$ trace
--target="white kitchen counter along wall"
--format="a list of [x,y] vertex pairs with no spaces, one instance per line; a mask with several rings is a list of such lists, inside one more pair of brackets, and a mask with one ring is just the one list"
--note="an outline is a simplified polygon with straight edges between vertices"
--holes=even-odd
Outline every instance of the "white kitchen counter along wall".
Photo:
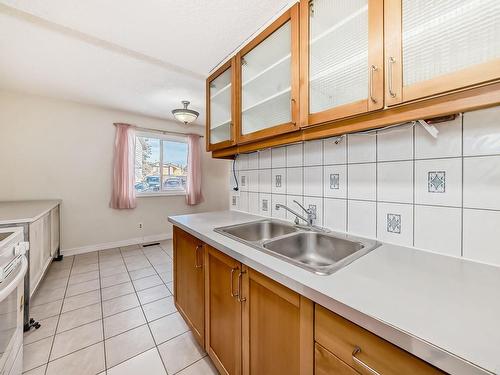
[[[293,221],[293,216],[283,210],[274,209],[278,202],[300,211],[293,199],[316,211],[316,224],[335,230],[398,244],[493,264],[500,265],[500,249],[498,245],[498,231],[500,227],[500,107],[463,113],[453,121],[434,125],[440,132],[436,140],[419,125],[407,125],[370,134],[357,134],[307,142],[239,155],[236,162],[236,172],[240,191],[230,193],[230,209]],[[230,186],[236,186],[232,172]]]

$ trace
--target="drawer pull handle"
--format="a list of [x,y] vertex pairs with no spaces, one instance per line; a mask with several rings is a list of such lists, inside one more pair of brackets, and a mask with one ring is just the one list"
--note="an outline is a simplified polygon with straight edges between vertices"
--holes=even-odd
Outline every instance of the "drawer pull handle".
[[380,373],[373,369],[355,356],[360,353],[361,353],[361,348],[357,346],[356,346],[353,351],[352,354],[352,359],[355,363],[359,365],[369,372],[374,375],[380,375]]
[[202,261],[201,264],[198,264],[199,257],[198,252],[199,249],[203,249],[202,248],[203,245],[197,245],[195,251],[195,268],[202,268],[203,265]]
[[391,56],[388,60],[388,90],[391,97],[394,98],[397,96],[396,92],[393,91],[393,66],[396,62],[396,60],[395,58]]
[[370,99],[373,103],[377,103],[377,99],[374,97],[373,88],[373,79],[374,71],[375,73],[378,69],[378,67],[374,65],[371,65],[369,71],[369,93]]
[[241,297],[241,293],[242,283],[241,284],[242,276],[243,274],[247,272],[245,271],[240,271],[238,275],[238,291],[237,298],[239,302],[244,302],[246,301],[246,297]]
[[235,293],[234,291],[233,284],[234,277],[233,276],[235,271],[239,270],[239,268],[237,267],[231,269],[230,278],[230,291],[231,297],[238,297],[239,293],[240,292]]

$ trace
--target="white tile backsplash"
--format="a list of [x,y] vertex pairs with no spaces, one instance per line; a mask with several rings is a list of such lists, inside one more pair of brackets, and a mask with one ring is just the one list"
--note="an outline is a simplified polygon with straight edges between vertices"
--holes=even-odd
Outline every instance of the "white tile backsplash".
[[299,167],[300,168],[287,168],[286,183],[287,194],[294,195],[298,195],[303,196],[303,168]]
[[452,206],[457,207],[461,206],[462,194],[462,158],[453,158],[449,159],[439,159],[419,160],[415,161],[415,204],[421,204],[447,206]]
[[463,127],[463,156],[471,156],[495,154],[500,154],[500,106],[498,106],[493,108],[470,112],[464,114]]
[[405,125],[391,130],[388,130],[382,134],[377,139],[377,161],[383,161],[408,160],[413,160],[413,126],[409,125]]
[[280,168],[278,169],[272,169],[272,171],[271,190],[273,194],[286,194],[286,185],[287,187],[286,175],[287,169],[285,168]]
[[337,137],[325,139],[323,141],[323,161],[325,165],[334,164],[345,164],[347,161],[347,150],[346,146],[347,142],[347,137],[345,136],[343,137]]
[[279,147],[277,148],[273,148],[272,151],[272,168],[281,168],[286,167],[286,147]]
[[259,214],[263,216],[266,216],[271,217],[272,215],[272,198],[271,194],[267,193],[259,193]]
[[347,199],[347,165],[332,165],[330,166],[324,166],[323,171],[323,189],[324,197],[337,198]]
[[253,170],[249,170],[246,172],[247,180],[246,182],[247,190],[251,192],[258,192],[259,188],[259,171],[260,170],[257,169]]
[[476,208],[500,210],[500,156],[486,156],[482,157],[468,157],[464,158],[464,162],[463,171],[464,175],[463,186],[463,206],[469,208]]
[[347,199],[337,199],[325,198],[323,202],[324,217],[324,221],[323,225],[335,231],[346,232],[347,230]]
[[[314,214],[315,212],[315,217],[313,221],[313,224],[320,226],[324,225],[323,224],[323,198],[319,197],[312,197],[304,196],[303,204],[306,209],[312,210]],[[302,208],[297,211],[302,212]]]
[[413,246],[413,205],[409,204],[381,203],[377,203],[377,238],[383,241],[406,246]]
[[308,166],[323,165],[323,140],[315,140],[311,141],[304,142],[304,165]]
[[292,200],[296,200],[308,207],[315,207],[317,215],[316,224],[336,230],[389,242],[500,265],[500,254],[497,231],[500,225],[500,107],[463,114],[451,121],[434,125],[439,131],[437,138],[432,138],[419,124],[370,134],[344,136],[290,145],[239,156],[236,163],[240,185],[240,192],[230,191],[230,208],[293,221],[295,216],[283,210],[275,210],[276,203],[284,204],[297,211],[302,211]]
[[259,192],[267,193],[271,193],[272,189],[271,190],[272,174],[272,170],[270,169],[261,169],[258,171],[259,185]]
[[415,127],[415,159],[443,158],[448,157],[460,157],[462,153],[462,116],[458,116],[455,120],[438,124],[434,124],[439,133],[437,138],[432,137],[420,124]]
[[249,154],[248,155],[248,169],[258,169],[259,167],[259,154],[258,152],[254,152]]
[[414,236],[414,246],[418,248],[426,249],[445,254],[456,256],[461,256],[461,246],[462,240],[461,236],[462,230],[461,226],[462,212],[461,208],[456,208],[415,205],[414,225],[415,229]]
[[377,142],[376,133],[370,134],[349,134],[347,137],[348,163],[358,163],[375,162],[377,153]]
[[259,193],[249,192],[248,195],[248,211],[249,213],[258,214],[260,213],[259,202]]
[[303,164],[303,145],[304,144],[300,143],[298,144],[290,145],[286,147],[286,166],[289,167],[293,167],[302,166]]
[[271,149],[264,149],[266,150],[259,151],[259,169],[271,168]]
[[500,211],[477,210],[471,209],[463,209],[463,256],[467,258],[484,262],[500,265],[500,248],[498,244],[498,233],[500,226]]
[[382,162],[377,164],[378,195],[377,200],[380,201],[402,203],[413,203],[413,161],[403,161],[401,162]]
[[309,196],[322,197],[323,191],[323,181],[322,183],[323,175],[323,167],[321,166],[309,167],[304,167],[304,195]]
[[356,235],[374,238],[376,237],[376,228],[377,230],[376,215],[377,211],[376,202],[364,201],[348,200],[348,232]]
[[376,200],[376,179],[377,163],[368,163],[366,164],[358,164],[348,165],[348,199],[369,200]]
[[286,210],[282,209],[276,209],[276,204],[280,204],[287,205],[287,196],[283,194],[272,194],[272,217],[280,219],[286,219]]

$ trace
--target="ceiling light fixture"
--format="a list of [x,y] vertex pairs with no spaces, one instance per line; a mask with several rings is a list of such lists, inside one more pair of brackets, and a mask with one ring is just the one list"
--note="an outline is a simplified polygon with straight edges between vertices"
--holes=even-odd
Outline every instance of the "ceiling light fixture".
[[184,123],[184,124],[188,124],[196,120],[199,115],[199,113],[198,112],[187,108],[190,103],[189,101],[184,100],[182,101],[183,107],[184,108],[176,109],[172,110],[172,113],[176,119]]

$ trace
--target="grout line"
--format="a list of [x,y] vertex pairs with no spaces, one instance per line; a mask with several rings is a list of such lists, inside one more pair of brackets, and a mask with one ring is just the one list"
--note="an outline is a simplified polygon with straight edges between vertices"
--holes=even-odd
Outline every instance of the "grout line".
[[[58,328],[64,304],[64,301],[69,282],[69,277],[66,283],[66,287],[65,291],[59,312],[59,314],[56,325],[53,337],[52,336],[52,341],[51,345],[47,359],[46,365],[47,365],[44,372],[45,375],[47,374],[48,367],[48,363],[49,363],[57,333]],[[71,263],[70,272],[70,276],[72,270],[75,258],[73,256]]]
[[413,204],[412,208],[413,220],[412,245],[415,246],[415,237],[416,217],[415,201],[416,199],[416,185],[415,187],[416,181],[415,183],[416,177],[416,163],[415,159],[416,153],[416,139],[415,132],[416,134],[415,126],[413,126],[412,131],[412,138],[413,136],[412,142],[413,150],[412,173],[412,177],[413,175],[412,182],[412,192]]
[[[378,213],[379,199],[378,201],[379,196],[378,187],[379,183],[378,178],[378,155],[379,151],[378,142],[378,131],[376,131],[375,134],[375,188],[375,199],[376,203],[375,208],[375,238],[380,238],[378,224]],[[388,225],[384,225],[385,228]]]
[[463,225],[464,221],[464,154],[464,136],[463,138],[464,130],[464,116],[462,112],[461,119],[461,175],[461,216],[460,220],[461,220],[460,226],[461,224],[460,252],[462,258],[464,255],[464,229]]
[[[101,275],[100,254],[101,253],[97,252],[98,260],[99,281],[100,291],[99,289],[100,299],[101,316],[103,344],[104,356],[104,370],[106,373],[107,369],[107,361],[106,344],[106,340],[104,322],[103,299],[102,286]],[[121,255],[121,251],[120,249],[120,253]]]
[[209,355],[205,352],[203,356],[199,359],[192,363],[187,366],[184,367],[173,373],[173,375],[178,374],[184,370],[192,366],[202,360],[208,356]]
[[[146,315],[142,304],[139,298],[137,289],[136,288],[134,284],[132,283],[133,288],[136,292],[140,304],[140,308],[143,314],[144,318],[152,339],[155,347],[162,363],[166,373],[168,373],[164,362],[160,352],[154,336],[150,326]],[[166,285],[156,269],[150,261],[146,256],[148,262],[153,268],[154,269],[156,274],[160,279],[162,283],[161,285],[163,284],[168,291],[170,292],[169,288]],[[164,251],[166,256],[168,257],[168,254]],[[130,270],[129,272],[129,278],[130,276]],[[128,271],[128,267],[126,267],[127,269]],[[107,366],[106,369],[107,371]]]

